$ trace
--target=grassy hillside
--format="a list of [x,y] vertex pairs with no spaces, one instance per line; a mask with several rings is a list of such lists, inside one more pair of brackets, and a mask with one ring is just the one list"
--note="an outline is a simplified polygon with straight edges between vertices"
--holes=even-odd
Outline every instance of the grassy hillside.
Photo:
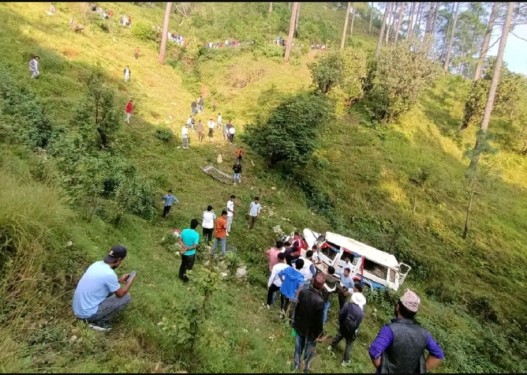
[[[87,79],[98,63],[115,94],[119,112],[131,96],[138,106],[130,127],[123,123],[116,136],[118,149],[156,189],[156,202],[169,187],[180,200],[168,220],[146,220],[126,213],[118,226],[111,223],[114,205],[105,200],[90,221],[85,214],[87,208],[66,193],[54,160],[9,138],[7,127],[0,127],[0,227],[2,279],[0,293],[0,371],[109,372],[289,372],[294,346],[289,327],[279,319],[277,309],[267,311],[261,304],[266,295],[267,265],[262,251],[274,241],[273,227],[279,224],[285,232],[306,227],[337,231],[392,253],[414,267],[404,285],[418,291],[423,300],[419,321],[429,328],[445,350],[447,358],[439,371],[458,372],[527,371],[525,329],[527,322],[525,230],[527,161],[505,144],[509,131],[506,122],[495,118],[490,126],[499,152],[484,159],[485,176],[478,184],[467,240],[461,238],[469,190],[463,177],[468,162],[463,153],[474,144],[474,128],[460,135],[455,131],[462,117],[462,102],[470,84],[454,77],[443,77],[397,125],[376,127],[359,113],[341,114],[324,129],[323,145],[304,172],[313,184],[303,190],[266,167],[266,163],[248,148],[241,186],[222,185],[200,170],[222,153],[224,162],[217,167],[228,172],[234,159],[234,146],[223,143],[219,134],[199,144],[192,133],[190,150],[180,149],[179,134],[189,112],[190,102],[202,93],[205,98],[205,113],[197,118],[205,122],[218,112],[233,120],[240,135],[244,125],[266,118],[284,96],[310,88],[311,80],[307,64],[319,54],[306,48],[317,29],[326,32],[333,46],[338,45],[344,12],[331,10],[332,4],[302,3],[300,21],[308,25],[288,65],[281,64],[281,50],[269,44],[276,34],[287,31],[287,3],[275,3],[273,15],[267,15],[268,3],[195,3],[189,18],[173,14],[170,31],[182,33],[191,44],[185,50],[170,46],[166,65],[158,65],[157,43],[139,38],[137,29],[161,24],[164,8],[101,2],[116,14],[106,33],[99,25],[103,22],[79,3],[58,3],[55,16],[45,14],[48,4],[0,3],[0,65],[23,86],[32,91],[55,126],[70,134],[77,132],[70,123],[75,108],[85,95]],[[74,319],[70,305],[74,287],[88,264],[100,259],[115,242],[127,245],[130,255],[118,272],[138,271],[138,278],[131,291],[133,302],[108,334],[95,333]],[[162,240],[172,227],[184,227],[210,203],[218,213],[233,192],[239,209],[228,244],[235,249],[226,262],[210,264],[203,247],[189,285],[182,285],[176,277],[180,259]],[[380,326],[392,317],[394,294],[370,292],[364,325],[352,351],[352,367],[344,370],[321,344],[312,369],[318,372],[373,372],[366,350]],[[199,51],[203,43],[228,38],[256,41],[237,50]],[[264,210],[254,230],[246,231],[244,213],[253,196],[259,194]],[[353,48],[374,49],[375,36],[367,35],[367,20],[356,19]],[[241,262],[248,267],[247,280],[222,279],[216,268],[235,267]],[[35,52],[41,56],[41,78],[31,82],[27,69],[28,57]],[[424,187],[418,189],[408,180],[425,170],[430,174]],[[166,142],[154,137],[157,129],[173,130],[177,139]],[[121,13],[132,15],[132,29],[121,28],[116,21]],[[67,26],[71,16],[86,27],[82,33],[75,33]],[[336,300],[332,304],[328,334],[335,334]],[[131,67],[132,80],[126,85],[121,75],[125,64]],[[136,46],[143,52],[139,60],[132,57]]]

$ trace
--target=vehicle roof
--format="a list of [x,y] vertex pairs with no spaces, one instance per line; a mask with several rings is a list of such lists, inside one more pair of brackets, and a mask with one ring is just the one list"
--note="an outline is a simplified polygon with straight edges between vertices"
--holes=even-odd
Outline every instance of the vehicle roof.
[[363,256],[367,259],[384,266],[394,269],[400,267],[394,255],[388,253],[375,248],[353,239],[331,232],[326,232],[325,237],[326,241],[330,242],[341,247],[350,250]]

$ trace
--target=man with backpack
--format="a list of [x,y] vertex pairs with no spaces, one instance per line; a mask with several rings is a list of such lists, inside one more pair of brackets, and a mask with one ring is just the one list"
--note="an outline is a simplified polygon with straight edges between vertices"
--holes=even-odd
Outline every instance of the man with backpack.
[[363,310],[366,300],[362,293],[352,293],[351,302],[346,302],[342,308],[339,315],[339,330],[337,334],[333,339],[329,347],[330,350],[334,349],[339,342],[345,338],[346,344],[343,356],[342,366],[346,367],[350,365],[350,355],[353,341],[356,339],[356,333],[363,319]]

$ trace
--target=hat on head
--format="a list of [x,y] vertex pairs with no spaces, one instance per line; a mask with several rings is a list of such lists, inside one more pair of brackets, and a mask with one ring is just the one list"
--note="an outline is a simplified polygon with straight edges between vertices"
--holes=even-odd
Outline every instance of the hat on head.
[[366,303],[366,299],[362,293],[361,293],[355,292],[357,293],[352,293],[351,298],[352,303],[353,303],[357,304],[363,311],[364,306]]
[[107,263],[111,263],[120,258],[125,258],[127,254],[127,250],[125,246],[119,245],[114,245],[111,249],[107,256],[103,260]]
[[407,309],[412,312],[417,312],[420,304],[420,299],[417,294],[409,289],[406,289],[404,294],[403,295],[400,299],[400,303]]

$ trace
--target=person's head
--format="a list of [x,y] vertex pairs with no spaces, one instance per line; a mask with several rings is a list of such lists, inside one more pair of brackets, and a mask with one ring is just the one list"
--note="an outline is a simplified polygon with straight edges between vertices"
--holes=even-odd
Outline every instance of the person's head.
[[207,211],[212,211],[213,209],[214,208],[210,205],[207,206]]
[[192,219],[190,223],[190,228],[192,229],[196,229],[199,224],[199,221],[196,219]]
[[333,266],[329,266],[327,270],[328,272],[328,274],[333,275],[335,272],[335,268]]
[[366,298],[360,293],[353,293],[351,296],[351,302],[357,305],[363,310],[364,306],[366,303]]
[[295,264],[295,268],[298,270],[300,270],[304,265],[304,260],[299,258],[300,259],[297,259],[295,263],[293,264]]
[[287,247],[291,246],[291,243],[289,241],[285,241],[284,244],[285,247]]
[[316,252],[318,249],[318,247],[316,243],[314,245],[313,243],[312,250],[314,252]]
[[34,55],[33,58],[38,60],[41,58],[37,55]]
[[297,231],[295,231],[294,234],[295,238],[297,236],[300,236],[300,233]]
[[133,102],[133,99],[131,98],[130,97],[129,102]]
[[344,267],[344,272],[343,272],[345,277],[348,277],[350,273],[351,269],[350,271],[350,268],[346,267],[345,269]]
[[125,246],[121,245],[114,245],[111,249],[107,256],[104,258],[104,262],[111,266],[112,269],[116,269],[122,262],[126,256],[127,254],[127,250]]
[[398,317],[402,317],[406,319],[413,319],[417,313],[420,303],[420,299],[415,292],[411,291],[410,289],[406,289],[402,297],[400,298],[395,307],[395,315]]
[[307,259],[311,259],[313,255],[313,251],[312,250],[308,250],[306,253],[306,257]]
[[255,197],[254,200],[255,202],[259,202],[259,197]]
[[360,283],[355,283],[354,286],[354,292],[362,293],[363,289],[362,284]]
[[227,210],[223,209],[221,213],[222,216],[227,216]]
[[284,263],[286,258],[284,253],[279,253],[277,256],[277,257],[279,261],[279,262]]
[[172,194],[173,193],[172,190],[168,190],[168,194]]
[[300,249],[295,243],[292,248],[292,253],[299,253],[300,251]]
[[314,289],[319,290],[321,290],[324,286],[324,285],[326,278],[325,274],[321,272],[318,272],[315,276],[312,281],[312,285]]
[[221,113],[218,113],[219,116],[221,116]]
[[237,197],[235,195],[231,195],[230,198],[232,200],[233,200]]
[[283,241],[279,240],[277,240],[275,246],[278,249],[282,248],[284,244],[283,245]]

